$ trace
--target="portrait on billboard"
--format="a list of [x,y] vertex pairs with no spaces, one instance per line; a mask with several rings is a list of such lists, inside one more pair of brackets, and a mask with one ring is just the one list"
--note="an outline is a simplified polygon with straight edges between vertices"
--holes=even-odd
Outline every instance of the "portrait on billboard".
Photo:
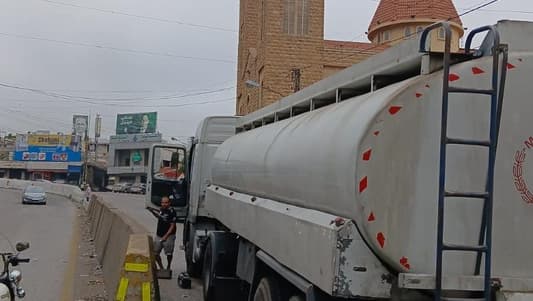
[[116,133],[117,135],[128,134],[148,134],[156,132],[157,112],[148,112],[146,113],[122,114],[117,114]]
[[80,136],[84,135],[87,129],[88,125],[88,116],[86,115],[74,115],[73,118],[73,129],[76,135],[80,135]]
[[16,137],[16,146],[15,144],[16,151],[27,151],[28,149],[28,136],[25,134],[17,134]]

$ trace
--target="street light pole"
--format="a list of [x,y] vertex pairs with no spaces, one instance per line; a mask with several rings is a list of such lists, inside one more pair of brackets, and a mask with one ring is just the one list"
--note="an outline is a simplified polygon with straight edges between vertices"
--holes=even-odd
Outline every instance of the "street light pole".
[[246,86],[250,88],[263,88],[270,91],[275,93],[281,96],[281,97],[285,97],[285,95],[279,92],[274,90],[267,86],[262,85],[253,80],[246,80],[245,83]]

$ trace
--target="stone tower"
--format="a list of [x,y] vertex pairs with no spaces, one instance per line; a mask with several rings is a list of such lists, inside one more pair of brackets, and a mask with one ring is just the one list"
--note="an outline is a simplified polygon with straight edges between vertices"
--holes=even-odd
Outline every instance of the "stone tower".
[[[322,67],[324,36],[324,0],[240,0],[240,9],[237,87],[237,114],[242,115],[252,112],[317,81],[322,79]],[[258,85],[247,85],[245,81],[252,81]]]
[[[237,98],[236,111],[237,115],[244,115],[253,112],[351,65],[359,62],[405,39],[417,37],[416,32],[437,21],[448,20],[452,21],[452,51],[459,51],[459,40],[464,31],[456,10],[451,0],[381,0],[369,27],[368,34],[369,43],[324,40],[324,0],[240,0],[240,12],[237,80]],[[442,49],[444,40],[442,32],[431,32],[431,50],[437,51]]]

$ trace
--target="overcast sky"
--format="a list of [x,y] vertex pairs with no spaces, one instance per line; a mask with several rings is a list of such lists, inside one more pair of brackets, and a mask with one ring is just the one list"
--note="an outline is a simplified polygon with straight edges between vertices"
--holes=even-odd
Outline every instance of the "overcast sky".
[[[103,137],[114,134],[117,113],[158,111],[158,129],[167,138],[174,136],[179,138],[192,135],[201,119],[210,115],[233,115],[235,111],[235,96],[239,0],[75,0],[0,0],[0,132],[22,132],[44,129],[65,132],[71,132],[73,114],[103,115]],[[377,0],[326,0],[325,39],[366,41],[365,32],[378,4]],[[471,28],[494,23],[500,19],[533,20],[533,2],[524,0],[500,0],[486,8],[466,15],[462,19],[465,27]],[[460,13],[490,0],[454,0]]]

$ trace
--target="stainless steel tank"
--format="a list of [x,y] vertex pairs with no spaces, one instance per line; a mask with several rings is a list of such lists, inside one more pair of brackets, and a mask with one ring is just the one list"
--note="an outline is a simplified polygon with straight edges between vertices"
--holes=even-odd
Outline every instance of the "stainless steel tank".
[[[432,274],[435,268],[438,186],[442,72],[413,78],[358,97],[236,135],[222,144],[214,156],[213,183],[238,191],[333,214],[354,220],[368,244],[378,256],[398,271]],[[530,82],[533,75],[533,58],[530,52],[511,53],[496,165],[493,236],[493,276],[533,278],[533,193],[533,86]],[[464,191],[483,191],[486,179],[487,149],[451,145],[448,149],[447,190]],[[456,94],[450,96],[449,136],[460,138],[488,139],[489,96]],[[450,243],[476,245],[481,225],[482,201],[474,199],[447,199],[445,213],[445,240]],[[455,86],[489,88],[491,58],[482,58],[453,66],[451,80]],[[445,274],[473,274],[476,254],[463,252],[449,253],[445,253]]]

